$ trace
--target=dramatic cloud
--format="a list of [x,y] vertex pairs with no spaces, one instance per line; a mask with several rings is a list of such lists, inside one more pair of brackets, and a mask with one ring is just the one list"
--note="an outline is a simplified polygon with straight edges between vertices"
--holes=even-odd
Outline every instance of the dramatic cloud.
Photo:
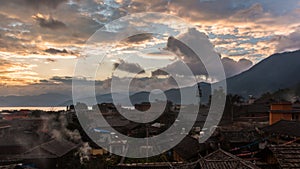
[[0,77],[1,81],[0,82],[0,86],[23,85],[22,86],[24,85],[33,83],[38,82],[38,77],[37,77],[35,72],[32,71],[32,65],[23,64],[19,63],[15,63],[11,61],[4,59],[0,59]]
[[161,69],[157,69],[157,70],[151,72],[151,76],[153,77],[158,76],[164,76],[169,75],[169,73]]
[[139,34],[129,37],[128,38],[124,40],[124,42],[129,43],[141,43],[154,37],[152,35],[151,33],[145,33],[143,34]]
[[51,54],[68,54],[68,51],[65,49],[62,50],[51,48],[47,49],[44,51]]
[[246,59],[241,59],[238,61],[234,61],[233,59],[227,58],[222,58],[222,63],[224,67],[225,72],[227,77],[231,77],[232,76],[240,73],[248,69],[252,66],[253,63],[250,61]]
[[49,62],[56,62],[56,60],[55,59],[47,58],[46,61]]
[[40,8],[41,7],[46,7],[53,8],[53,9],[57,7],[60,4],[67,1],[68,0],[14,0],[12,1],[21,2],[23,4],[24,2],[24,4],[32,7],[36,9]]
[[247,9],[243,9],[236,12],[231,18],[235,20],[246,21],[250,21],[248,20],[252,21],[256,19],[260,18],[264,16],[264,11],[262,5],[258,3],[254,4],[251,7]]
[[52,29],[61,29],[66,27],[66,25],[64,23],[53,18],[51,17],[53,16],[45,16],[41,14],[37,13],[39,14],[34,15],[33,18],[38,22],[41,27]]
[[[189,63],[185,63],[178,61],[174,63],[173,63],[162,69],[159,69],[152,72],[152,76],[156,76],[173,74],[184,75],[189,75],[187,74],[183,74],[185,71],[184,66],[187,65],[193,73],[195,75],[201,75],[206,76],[208,75],[206,70],[202,62]],[[221,61],[222,63],[227,77],[232,77],[230,76],[236,75],[250,68],[253,64],[250,60],[244,59],[240,59],[239,61],[235,61],[232,59],[225,57],[224,59],[223,57]],[[166,72],[171,72],[169,73]]]
[[188,63],[186,63],[182,61],[177,61],[173,63],[166,66],[166,67],[153,71],[152,74],[154,76],[164,75],[168,74],[174,76],[178,75],[191,76],[195,76],[200,75],[207,76],[208,74],[202,62]]
[[[0,87],[0,96],[15,95],[36,95],[48,93],[59,93],[63,95],[70,96],[71,98],[72,92],[72,81],[73,79],[77,80],[81,82],[81,87],[82,91],[88,90],[92,87],[91,84],[95,84],[95,88],[96,94],[104,94],[109,92],[111,88],[111,83],[112,79],[108,79],[100,81],[100,80],[93,82],[86,79],[81,78],[60,76],[56,76],[49,79],[43,79],[39,80],[34,83],[32,83],[25,85],[14,85],[9,87],[2,85]],[[162,78],[137,78],[131,79],[114,77],[114,81],[118,84],[122,84],[126,81],[131,80],[130,87],[130,92],[145,91],[150,91],[156,89],[167,90],[173,88],[177,88],[178,86],[176,82],[172,77]],[[124,87],[123,92],[127,91],[126,85]],[[186,81],[186,78],[182,79]]]
[[133,73],[141,74],[145,73],[145,71],[139,64],[135,63],[130,63],[123,61],[125,60],[120,60],[120,62],[118,63],[114,63],[114,69],[117,70],[121,70],[126,72]]
[[6,72],[6,68],[9,67],[13,66],[14,64],[13,63],[9,61],[4,59],[0,59],[0,68],[1,72]]
[[[169,74],[174,75],[184,75],[186,76],[191,74],[184,69],[187,65],[194,75],[199,75],[208,76],[207,69],[208,69],[213,67],[217,65],[204,65],[203,63],[193,50],[191,49],[185,44],[179,40],[175,39],[173,36],[168,39],[167,47],[166,49],[176,53],[176,54],[180,60],[174,62],[168,65],[164,68],[153,71],[152,74],[154,76],[165,75]],[[230,77],[250,68],[253,63],[249,60],[245,59],[241,59],[237,62],[227,57],[223,57],[225,58],[220,58],[223,65],[227,77]],[[199,32],[194,29],[190,29],[186,34],[181,37],[192,43],[198,43],[200,42],[195,40],[198,38],[203,37]],[[208,46],[202,49],[203,54],[207,53],[206,50],[213,50],[206,44],[203,42],[198,46]],[[235,56],[239,56],[247,54],[244,50],[244,53],[232,53],[228,55]],[[208,57],[214,57],[212,56],[205,56]]]
[[[8,86],[15,85],[12,90],[5,88],[1,89],[0,93],[24,93],[21,88],[29,84],[27,92],[32,93],[54,91],[61,86],[61,91],[66,90],[71,86],[62,80],[50,78],[52,76],[63,77],[72,75],[77,57],[86,42],[93,33],[106,24],[125,15],[140,12],[161,12],[177,16],[192,24],[197,26],[197,30],[205,33],[217,52],[223,57],[222,61],[227,76],[231,76],[249,68],[253,64],[258,62],[276,52],[299,49],[300,3],[296,0],[251,0],[247,1],[235,0],[153,0],[149,1],[141,0],[88,0],[84,1],[78,0],[9,0],[0,2],[0,50],[2,66],[0,66],[1,72],[1,83]],[[126,73],[132,73],[143,72],[139,76],[151,76],[149,72],[143,73],[147,68],[149,60],[162,59],[157,62],[157,70],[151,69],[153,76],[166,75],[167,70],[172,70],[178,74],[182,74],[180,67],[182,63],[177,60],[172,60],[177,56],[190,68],[195,75],[207,75],[206,71],[202,63],[197,57],[193,51],[180,49],[185,47],[179,44],[169,42],[168,50],[174,52],[176,56],[170,56],[162,49],[165,45],[153,35],[145,33],[133,36],[126,39],[122,42],[120,48],[116,52],[123,56],[129,56],[133,60],[120,61],[116,66]],[[166,32],[172,30],[165,25],[173,21],[164,20],[163,24],[158,24],[159,18],[149,18],[133,26],[136,28],[143,27],[143,23],[149,23]],[[127,25],[115,25],[111,27],[106,27],[107,31],[116,33],[127,28]],[[151,45],[160,48],[161,52],[148,50],[143,54],[133,52],[138,48],[142,50]],[[166,80],[162,81],[150,80],[146,83],[158,82],[167,86],[171,82]],[[109,75],[112,68],[111,62],[102,71]],[[144,86],[141,79],[135,83],[139,86]],[[163,56],[171,61],[162,61]],[[35,84],[40,78],[45,80]],[[142,57],[149,58],[141,62]],[[16,85],[22,85],[22,87],[17,88]],[[139,61],[138,65],[133,61]],[[178,45],[177,49],[172,47]],[[109,39],[111,34],[107,34]],[[105,81],[103,85],[109,83]],[[158,83],[156,87],[161,87]],[[33,90],[33,86],[38,89]],[[180,27],[176,24],[171,24]]]
[[275,38],[275,42],[276,40],[278,43],[278,45],[276,47],[276,52],[280,52],[296,50],[300,48],[300,26],[296,31],[286,36],[279,36]]

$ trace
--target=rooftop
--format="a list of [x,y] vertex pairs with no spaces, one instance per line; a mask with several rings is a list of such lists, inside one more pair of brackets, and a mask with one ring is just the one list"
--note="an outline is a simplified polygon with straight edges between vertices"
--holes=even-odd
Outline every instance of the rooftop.
[[198,140],[189,136],[186,136],[178,145],[173,148],[176,153],[182,158],[186,161],[189,161],[194,158],[198,159],[199,157],[198,155],[201,148],[199,143]]
[[30,159],[49,158],[56,158],[61,157],[79,146],[79,144],[75,144],[64,139],[54,139],[50,141],[37,146],[22,154],[15,157],[17,157],[23,159]]
[[277,160],[281,168],[283,169],[300,168],[300,145],[298,144],[293,144],[291,145],[281,145],[269,146],[269,148],[273,153]]
[[235,168],[242,169],[258,169],[260,168],[256,166],[250,162],[246,161],[231,154],[220,149],[218,149],[218,150],[214,152],[199,160],[200,168],[211,169],[237,169]]
[[270,134],[275,133],[273,134],[278,134],[291,136],[300,137],[300,123],[299,121],[295,121],[281,120],[269,126],[262,128],[262,132],[263,131]]

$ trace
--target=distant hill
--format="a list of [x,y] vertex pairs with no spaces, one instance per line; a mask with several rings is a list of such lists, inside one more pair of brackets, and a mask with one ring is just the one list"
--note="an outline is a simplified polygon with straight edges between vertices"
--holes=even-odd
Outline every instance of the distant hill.
[[[112,95],[111,93],[106,93],[108,94],[104,94],[96,95],[96,99],[98,103],[112,103],[113,100]],[[121,93],[116,93],[115,95],[117,99],[115,102],[117,103],[121,103],[122,101],[126,96],[125,94]],[[60,106],[65,106],[69,105],[74,104],[72,98],[69,98],[67,101],[63,102],[60,103]],[[81,100],[84,102],[92,102],[91,100],[95,99],[90,97],[88,98],[82,98]],[[134,93],[130,93],[131,96]]]
[[[297,51],[275,54],[265,59],[254,66],[248,70],[235,76],[231,77],[227,79],[227,93],[234,94],[242,95],[243,97],[247,97],[251,95],[258,97],[267,92],[274,92],[280,89],[284,89],[290,92],[285,95],[286,98],[288,94],[290,98],[292,94],[297,94],[297,87],[300,83],[300,50]],[[180,96],[179,89],[173,89],[165,91],[167,98],[175,103],[180,103]],[[130,97],[134,103],[141,101],[146,101],[149,96],[149,92],[142,92],[134,94]],[[202,102],[204,103],[208,101],[210,93],[210,85],[206,83],[200,83],[201,88],[203,93]],[[189,88],[182,88],[183,91]],[[280,95],[283,95],[282,91]]]
[[[299,91],[297,87],[300,82],[300,50],[297,51],[275,54],[263,60],[248,70],[235,76],[228,78],[227,81],[228,93],[241,95],[245,97],[251,95],[258,97],[267,92],[274,92],[280,89],[285,89],[292,93],[291,91]],[[64,106],[73,104],[71,96],[53,93],[34,96],[4,96],[0,97],[0,106]],[[136,93],[131,93],[130,98],[133,104],[148,101],[149,96],[149,92],[138,92]],[[179,89],[171,89],[164,92],[166,93],[167,99],[175,103],[180,103],[180,96]],[[210,84],[206,83],[200,83],[201,88],[203,93],[202,102],[205,103],[208,101],[210,93]],[[97,95],[96,98],[99,103],[108,102],[112,102],[112,98],[111,94],[106,94],[102,95]],[[121,103],[123,98],[125,97],[124,94],[119,94],[117,102]],[[183,92],[190,89],[189,87],[182,88]],[[88,100],[92,98],[85,98]]]
[[296,85],[289,88],[281,89],[280,89],[276,91],[271,93],[271,92],[264,93],[258,100],[256,100],[257,102],[272,101],[289,101],[294,102],[300,99],[299,97],[300,95],[300,83]]
[[[181,103],[180,90],[178,89],[171,89],[164,92],[167,98],[167,100],[171,101],[174,103]],[[148,102],[149,94],[149,92],[140,92],[133,94],[130,98],[132,103],[135,103]],[[200,83],[201,90],[203,91],[202,93],[203,97],[202,102],[208,102],[208,100],[210,93],[210,84],[206,83]],[[187,91],[192,89],[192,87],[185,87],[187,88],[182,88],[182,92],[187,92]],[[193,98],[189,99],[191,100],[186,100],[184,104],[190,104],[193,102]]]
[[[276,91],[280,89],[286,89],[289,93],[289,97],[293,94],[297,94],[297,92],[292,92],[300,90],[297,84],[300,84],[300,50],[297,51],[275,54],[265,59],[246,71],[237,75],[227,79],[227,93],[234,94],[242,95],[243,97],[247,97],[251,95],[258,97],[267,92],[272,92]],[[175,103],[180,103],[179,89],[172,89],[165,92],[169,100],[173,101]],[[206,83],[200,83],[201,88],[203,93],[202,102],[207,102],[210,94],[210,85]],[[135,94],[131,97],[133,102],[144,101],[148,99],[149,93],[147,92],[141,92]],[[188,88],[184,88],[183,91],[187,89]],[[283,95],[282,91],[280,95]]]
[[24,107],[42,107],[47,106],[52,107],[58,106],[63,102],[70,99],[70,96],[65,95],[56,93],[48,93],[46,94],[37,95],[29,96],[1,96],[0,99],[0,106],[3,107],[13,107],[17,106]]
[[237,94],[241,95],[246,96],[250,95],[259,96],[263,93],[277,91],[275,90],[288,88],[294,86],[300,82],[300,50],[297,51],[275,54],[263,60],[248,70],[240,74],[227,79],[228,92],[233,94]]

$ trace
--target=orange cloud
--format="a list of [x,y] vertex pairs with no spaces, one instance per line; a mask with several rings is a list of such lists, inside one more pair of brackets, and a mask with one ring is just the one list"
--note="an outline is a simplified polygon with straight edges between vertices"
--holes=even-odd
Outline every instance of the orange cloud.
[[27,65],[19,63],[14,63],[14,62],[3,59],[0,59],[0,71],[1,75],[0,79],[0,85],[10,86],[13,85],[24,85],[34,83],[38,81],[39,79],[39,77],[37,77],[37,73],[31,71],[31,70],[34,65]]

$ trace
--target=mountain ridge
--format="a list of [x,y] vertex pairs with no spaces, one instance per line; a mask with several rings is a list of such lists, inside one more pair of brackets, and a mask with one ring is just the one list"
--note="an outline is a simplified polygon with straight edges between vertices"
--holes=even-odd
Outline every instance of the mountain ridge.
[[[274,91],[291,87],[300,83],[300,78],[299,74],[300,70],[300,49],[292,52],[287,52],[274,54],[265,59],[253,66],[249,69],[237,75],[227,78],[227,93],[238,94],[244,97],[251,95],[258,97],[264,93]],[[27,96],[0,96],[0,107],[27,106],[66,106],[72,104],[71,96],[58,93],[46,93],[46,94]],[[130,98],[133,104],[148,101],[149,96],[149,92],[145,91],[130,93]],[[176,103],[180,102],[179,89],[170,89],[165,91],[167,99]],[[210,93],[210,84],[203,82],[199,83],[202,89],[203,95],[202,101],[207,103]],[[99,103],[112,101],[110,92],[102,95],[97,95],[97,100]],[[186,87],[181,90],[189,89]]]

